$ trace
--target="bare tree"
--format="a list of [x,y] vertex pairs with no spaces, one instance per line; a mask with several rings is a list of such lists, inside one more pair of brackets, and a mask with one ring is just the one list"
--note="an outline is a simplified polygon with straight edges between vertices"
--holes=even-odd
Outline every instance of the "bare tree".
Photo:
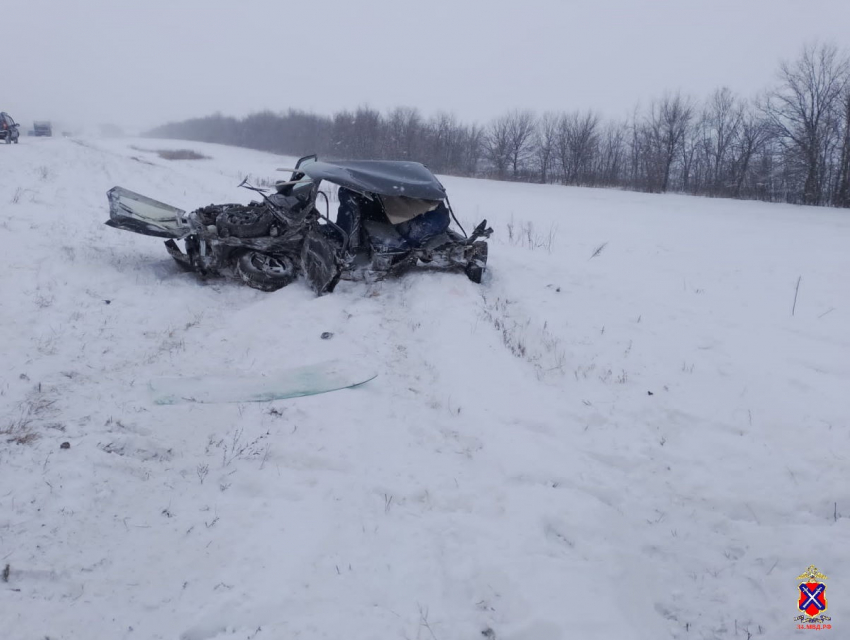
[[329,152],[332,157],[339,158],[349,158],[353,156],[353,133],[354,115],[350,112],[346,110],[335,113],[333,117],[331,144]]
[[416,159],[419,154],[419,144],[424,133],[421,116],[417,108],[403,107],[398,107],[389,112],[385,119],[385,127],[383,156],[390,159]]
[[585,114],[577,116],[575,123],[574,134],[571,143],[574,163],[573,167],[575,172],[574,179],[577,183],[588,184],[592,183],[591,170],[598,147],[598,141],[599,115],[588,110]]
[[510,161],[510,152],[511,148],[510,135],[510,120],[509,116],[501,116],[489,124],[484,143],[486,156],[496,171],[497,177],[502,180],[505,176],[505,173]]
[[691,100],[677,93],[673,95],[665,95],[660,102],[653,103],[651,107],[648,122],[648,132],[650,136],[650,148],[653,156],[651,181],[662,192],[667,192],[669,185],[673,164],[684,142],[693,114],[693,106]]
[[750,172],[752,161],[756,154],[761,150],[768,140],[770,131],[768,124],[752,107],[748,107],[743,110],[739,126],[730,153],[732,157],[731,164],[731,172],[734,183],[734,188],[731,195],[736,198],[741,198],[743,194],[743,188]]
[[454,115],[447,112],[440,112],[429,121],[429,150],[427,156],[427,162],[432,170],[440,172],[451,172],[454,166],[459,164],[461,140],[461,133],[460,128]]
[[535,127],[535,117],[532,111],[513,110],[507,116],[508,153],[512,172],[512,176],[515,180],[519,178],[519,171],[533,151]]
[[376,157],[381,146],[382,120],[381,114],[376,110],[367,106],[361,106],[356,111],[352,120],[350,133],[351,138],[349,150],[353,158],[372,158]]
[[483,127],[476,124],[472,124],[464,128],[462,140],[462,151],[459,169],[462,175],[474,176],[478,174],[479,163],[481,159],[485,145],[486,133]]
[[821,204],[825,196],[825,191],[828,159],[836,143],[838,105],[847,85],[850,68],[846,55],[841,55],[835,45],[830,44],[806,46],[797,60],[791,63],[783,62],[780,67],[779,86],[769,94],[764,109],[779,139],[789,154],[788,161],[797,162],[802,179],[801,201],[805,204]]
[[635,106],[627,124],[629,177],[628,183],[633,189],[650,190],[649,175],[650,135],[649,128],[641,119],[639,112],[639,106]]
[[713,195],[717,195],[729,186],[730,154],[734,143],[738,137],[744,116],[744,109],[730,89],[724,87],[715,91],[710,98],[703,112],[701,129],[703,146],[708,159],[708,190]]
[[702,188],[704,170],[700,152],[704,146],[696,133],[700,126],[689,124],[680,147],[681,156],[680,173],[680,189],[686,193],[698,193]]
[[557,114],[550,112],[546,112],[541,117],[537,126],[535,140],[535,151],[538,171],[539,171],[541,183],[548,183],[550,178],[550,174],[555,158],[555,154],[557,141],[558,123],[558,118]]
[[835,205],[841,207],[850,207],[850,87],[843,94],[841,104],[842,110],[841,125],[843,129],[841,133],[841,154],[839,162],[836,190]]
[[598,143],[597,130],[599,126],[599,116],[591,111],[585,113],[573,112],[565,114],[559,119],[557,138],[557,148],[564,184],[586,184],[589,180]]
[[625,154],[625,140],[627,128],[624,124],[614,123],[608,123],[600,135],[598,162],[596,172],[598,181],[604,185],[611,186],[619,185],[622,180],[622,173]]

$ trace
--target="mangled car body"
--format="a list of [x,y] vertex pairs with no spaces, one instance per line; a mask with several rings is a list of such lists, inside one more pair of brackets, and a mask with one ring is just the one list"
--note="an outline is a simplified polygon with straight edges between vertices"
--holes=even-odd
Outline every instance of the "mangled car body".
[[[299,160],[289,180],[277,182],[271,195],[243,181],[242,185],[261,194],[262,200],[241,204],[208,205],[189,213],[119,187],[109,190],[110,218],[107,225],[137,233],[165,238],[167,251],[183,268],[204,275],[235,275],[252,287],[266,291],[278,290],[303,273],[312,288],[320,294],[332,291],[340,279],[374,281],[421,264],[440,269],[464,271],[473,282],[481,282],[488,256],[486,239],[492,232],[483,221],[469,236],[449,228],[454,216],[443,185],[423,164],[403,161],[357,161],[330,163],[308,156]],[[330,219],[330,198],[321,188],[323,182],[336,185],[339,204],[335,222]],[[176,243],[183,240],[183,251]],[[323,200],[325,213],[319,212]]]

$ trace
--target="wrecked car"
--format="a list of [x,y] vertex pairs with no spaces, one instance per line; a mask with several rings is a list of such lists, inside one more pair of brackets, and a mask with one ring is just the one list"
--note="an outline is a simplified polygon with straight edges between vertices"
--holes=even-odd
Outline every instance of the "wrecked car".
[[[330,293],[341,279],[373,282],[418,266],[465,272],[469,279],[480,284],[487,263],[488,247],[486,240],[493,233],[484,220],[468,236],[455,218],[443,184],[422,164],[404,161],[367,161],[323,162],[314,155],[300,158],[289,179],[276,182],[272,193],[248,184],[246,178],[240,185],[259,193],[262,199],[246,204],[213,204],[188,212],[116,186],[107,193],[110,209],[109,226],[165,239],[166,250],[182,268],[207,276],[236,276],[255,289],[274,291],[286,286],[302,274],[317,294]],[[339,203],[334,222],[330,215],[330,196],[320,188],[324,182],[335,186]],[[461,233],[450,228],[453,219]],[[184,242],[182,251],[176,241]]]

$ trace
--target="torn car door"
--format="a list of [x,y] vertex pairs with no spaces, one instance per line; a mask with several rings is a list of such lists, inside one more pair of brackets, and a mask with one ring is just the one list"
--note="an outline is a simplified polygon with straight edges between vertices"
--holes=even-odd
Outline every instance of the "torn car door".
[[149,236],[177,239],[183,238],[189,234],[190,228],[184,221],[185,211],[141,195],[120,187],[114,187],[107,193],[110,211],[110,220],[105,223],[109,226]]

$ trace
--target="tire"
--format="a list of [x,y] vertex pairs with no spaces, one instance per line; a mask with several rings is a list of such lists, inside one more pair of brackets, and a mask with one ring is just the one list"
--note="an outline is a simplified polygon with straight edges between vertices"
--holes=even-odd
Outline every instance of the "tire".
[[289,256],[273,256],[256,251],[246,251],[236,260],[235,271],[238,275],[248,286],[262,291],[271,292],[282,288],[295,280],[297,273],[294,261]]
[[307,235],[302,246],[301,257],[301,267],[307,282],[317,295],[333,292],[340,279],[341,273],[339,262],[341,247],[338,240],[328,233],[329,226],[318,226],[320,228],[311,230]]
[[260,237],[268,234],[274,218],[273,214],[264,207],[233,207],[225,210],[216,217],[216,227],[221,237],[251,238]]
[[483,241],[478,241],[473,243],[473,254],[469,262],[465,268],[465,272],[469,279],[476,284],[480,284],[485,270],[488,257],[488,244]]

